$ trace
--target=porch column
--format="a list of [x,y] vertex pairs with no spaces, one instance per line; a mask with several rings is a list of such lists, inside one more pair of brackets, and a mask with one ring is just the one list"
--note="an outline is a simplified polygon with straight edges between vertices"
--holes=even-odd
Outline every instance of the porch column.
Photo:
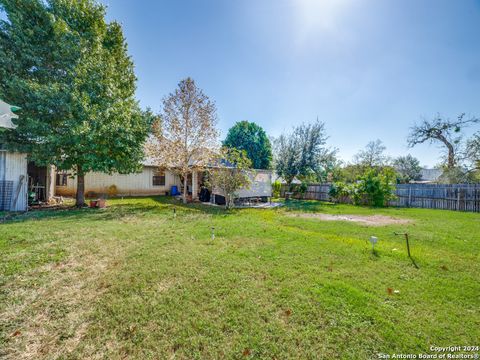
[[46,199],[47,203],[50,203],[55,195],[55,185],[56,174],[56,170],[54,165],[49,165],[45,168],[47,169],[46,182]]
[[198,200],[198,172],[195,170],[193,170],[192,175],[192,199],[193,201]]

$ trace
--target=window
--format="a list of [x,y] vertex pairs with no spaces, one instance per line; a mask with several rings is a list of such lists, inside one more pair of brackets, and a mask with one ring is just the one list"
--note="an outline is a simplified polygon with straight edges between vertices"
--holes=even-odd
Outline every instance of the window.
[[62,173],[60,174],[56,174],[56,186],[67,186],[67,182],[68,176],[67,174]]
[[153,186],[165,186],[165,173],[157,173],[153,176],[152,180]]

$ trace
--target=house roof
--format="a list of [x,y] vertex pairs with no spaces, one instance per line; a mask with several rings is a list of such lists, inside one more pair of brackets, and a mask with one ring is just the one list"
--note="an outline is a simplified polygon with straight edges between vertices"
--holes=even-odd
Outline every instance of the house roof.
[[[281,183],[282,184],[286,184],[286,180],[281,177],[278,173],[274,172],[273,171],[272,178],[272,182],[276,182],[277,181]],[[296,178],[295,177],[292,181],[292,184],[301,184],[301,181]]]
[[434,169],[436,168],[430,169],[426,168],[422,168],[421,171],[421,179],[420,181],[430,182],[434,182],[438,181],[438,180],[443,173],[443,169]]

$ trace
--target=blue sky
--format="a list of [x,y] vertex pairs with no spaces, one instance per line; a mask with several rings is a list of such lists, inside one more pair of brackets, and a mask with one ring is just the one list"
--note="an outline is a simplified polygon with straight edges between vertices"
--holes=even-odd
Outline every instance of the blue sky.
[[408,150],[405,141],[409,126],[422,116],[431,117],[437,112],[453,118],[462,112],[480,117],[480,1],[404,0],[146,0],[102,0],[108,7],[108,18],[117,20],[123,25],[138,78],[138,97],[142,106],[159,112],[162,97],[173,90],[180,79],[191,76],[216,103],[223,137],[236,120],[254,121],[263,126],[269,135],[275,136],[297,124],[318,118],[326,123],[330,145],[339,148],[341,157],[347,160],[369,141],[379,138],[386,144],[388,153],[394,156],[409,152],[416,156],[426,165],[434,165],[438,159],[438,148],[426,146]]

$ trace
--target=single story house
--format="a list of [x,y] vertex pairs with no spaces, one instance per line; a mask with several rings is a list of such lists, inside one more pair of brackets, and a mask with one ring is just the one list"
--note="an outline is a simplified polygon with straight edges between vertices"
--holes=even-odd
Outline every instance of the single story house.
[[[77,179],[71,173],[64,171],[56,171],[55,166],[38,166],[34,163],[28,161],[27,154],[6,151],[0,144],[0,211],[27,211],[29,198],[35,202],[48,202],[55,196],[75,196],[77,188]],[[179,175],[169,171],[161,171],[150,159],[143,164],[142,172],[127,174],[90,172],[85,175],[85,194],[95,196],[106,194],[114,194],[120,196],[141,196],[170,194],[172,187],[176,186],[179,191],[183,193],[183,182]],[[271,197],[271,172],[267,170],[252,171],[252,183],[249,188],[241,189],[238,193],[238,198],[265,197]],[[20,108],[8,104],[0,100],[0,129],[14,129],[15,125],[11,120],[19,117],[13,113]],[[192,171],[187,180],[187,193],[196,201],[199,197],[205,174],[201,171]],[[213,195],[223,196],[220,191],[214,191]]]
[[420,172],[421,176],[420,180],[416,181],[413,182],[416,183],[438,183],[440,178],[443,174],[443,170],[435,168],[431,169],[426,168],[422,168]]
[[[108,194],[113,185],[116,189],[117,196],[135,196],[164,195],[170,193],[171,187],[175,185],[180,189],[181,185],[180,177],[169,171],[159,171],[157,167],[145,163],[140,173],[124,174],[115,173],[111,174],[96,172],[90,172],[85,175],[85,194]],[[67,172],[57,170],[55,178],[55,194],[59,196],[75,196],[77,188],[77,179]]]
[[[277,182],[278,182],[281,184],[287,184],[287,183],[284,178],[279,175],[279,174],[274,171],[272,174],[272,183]],[[292,184],[301,184],[302,182],[295,177],[292,181]]]
[[[172,186],[176,186],[179,191],[183,193],[183,182],[179,175],[167,170],[160,170],[153,163],[145,161],[141,172],[129,174],[119,174],[117,173],[109,174],[93,172],[85,174],[85,194],[90,194],[96,196],[109,194],[114,185],[117,196],[137,196],[160,195],[170,194]],[[272,172],[269,170],[254,170],[251,175],[251,185],[247,188],[238,190],[238,198],[249,198],[253,197],[268,198],[272,196],[271,176]],[[60,196],[75,196],[77,185],[77,179],[67,172],[61,171],[57,171],[55,175],[55,195]],[[193,200],[198,200],[205,175],[203,171],[192,171],[187,180],[187,192],[191,195]],[[224,196],[220,190],[214,190],[212,195]],[[212,196],[212,201],[216,197]]]

